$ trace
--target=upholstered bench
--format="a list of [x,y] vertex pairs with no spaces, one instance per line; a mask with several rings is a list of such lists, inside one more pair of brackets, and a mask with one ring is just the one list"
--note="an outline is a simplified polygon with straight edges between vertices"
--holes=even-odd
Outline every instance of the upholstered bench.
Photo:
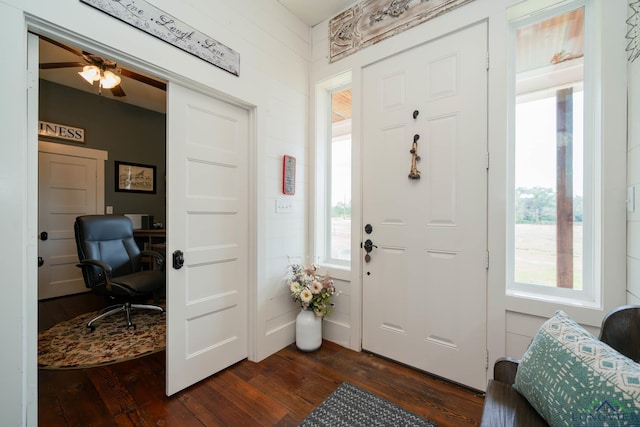
[[516,391],[512,386],[514,382],[519,362],[518,360],[509,358],[502,358],[497,360],[494,366],[494,379],[489,381],[486,392],[483,413],[480,427],[521,426],[525,427],[542,426],[549,426],[544,420],[521,394]]
[[487,427],[510,426],[559,426],[592,425],[617,425],[640,426],[640,365],[592,335],[561,310],[543,324],[520,361],[507,358],[499,359],[494,365],[494,379],[490,381],[487,388],[481,425]]

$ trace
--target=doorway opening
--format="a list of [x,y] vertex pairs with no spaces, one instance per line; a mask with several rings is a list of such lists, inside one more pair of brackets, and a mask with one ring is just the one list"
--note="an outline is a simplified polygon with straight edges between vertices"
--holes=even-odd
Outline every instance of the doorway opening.
[[[62,321],[71,319],[79,315],[99,310],[110,305],[110,301],[88,291],[83,283],[80,269],[76,267],[77,257],[73,228],[75,217],[85,214],[126,214],[135,217],[154,218],[150,223],[133,223],[141,248],[150,242],[147,231],[154,231],[154,243],[164,242],[166,219],[166,82],[145,72],[120,64],[99,52],[90,52],[70,43],[39,35],[38,48],[39,81],[37,117],[39,121],[81,129],[84,135],[84,141],[78,142],[47,134],[46,129],[37,136],[48,149],[39,152],[39,164],[55,164],[55,168],[48,168],[47,176],[40,176],[39,199],[38,250],[44,266],[55,265],[53,277],[42,281],[42,267],[38,272],[39,287],[48,287],[47,292],[39,292],[38,314],[38,333]],[[155,170],[155,190],[147,193],[118,191],[116,162],[122,162],[151,165]],[[98,67],[98,80],[90,82],[81,73],[92,67]],[[116,76],[120,83],[112,87],[99,79],[110,73]],[[95,154],[96,165],[86,166],[83,159],[93,156],[85,153]],[[43,371],[38,371],[41,386],[40,399],[48,388],[42,385]],[[58,264],[56,258],[68,259],[64,264]],[[51,252],[50,245],[57,242],[58,246]],[[56,159],[50,159],[50,152],[56,152]],[[68,283],[76,283],[72,290],[68,287]],[[44,220],[44,206],[49,219]],[[53,182],[52,177],[59,179],[59,183]],[[47,192],[42,186],[47,182]],[[65,370],[59,375],[69,375]]]

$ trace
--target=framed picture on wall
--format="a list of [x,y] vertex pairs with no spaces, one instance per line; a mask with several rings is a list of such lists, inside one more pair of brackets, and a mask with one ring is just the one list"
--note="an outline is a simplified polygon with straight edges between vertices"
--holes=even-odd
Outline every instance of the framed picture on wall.
[[156,166],[119,161],[115,161],[115,192],[128,192],[156,194]]

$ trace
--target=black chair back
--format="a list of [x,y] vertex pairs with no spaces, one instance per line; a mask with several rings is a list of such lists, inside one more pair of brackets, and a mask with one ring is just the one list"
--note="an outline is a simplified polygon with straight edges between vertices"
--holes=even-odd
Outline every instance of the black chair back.
[[[80,261],[91,259],[101,261],[112,267],[112,277],[122,276],[139,271],[141,266],[141,257],[140,250],[133,237],[133,228],[131,220],[127,216],[111,215],[106,216],[100,215],[78,216],[74,225],[78,254]],[[105,282],[100,267],[88,267],[82,269],[86,287],[91,288],[98,285],[103,286]]]
[[638,363],[640,360],[640,306],[630,305],[626,305],[617,308],[608,313],[603,320],[600,333],[600,340],[604,342],[617,351]]

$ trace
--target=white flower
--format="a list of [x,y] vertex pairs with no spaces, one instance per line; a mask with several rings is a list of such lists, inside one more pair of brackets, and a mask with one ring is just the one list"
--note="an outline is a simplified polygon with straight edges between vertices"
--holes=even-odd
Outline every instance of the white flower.
[[312,292],[308,289],[304,289],[300,294],[300,298],[302,302],[307,303],[308,303],[312,300],[313,296]]
[[322,291],[323,287],[322,283],[316,280],[315,279],[311,285],[311,292],[314,294],[318,294]]
[[301,291],[301,287],[302,287],[300,283],[296,281],[294,281],[290,283],[290,289],[293,294],[298,295]]

